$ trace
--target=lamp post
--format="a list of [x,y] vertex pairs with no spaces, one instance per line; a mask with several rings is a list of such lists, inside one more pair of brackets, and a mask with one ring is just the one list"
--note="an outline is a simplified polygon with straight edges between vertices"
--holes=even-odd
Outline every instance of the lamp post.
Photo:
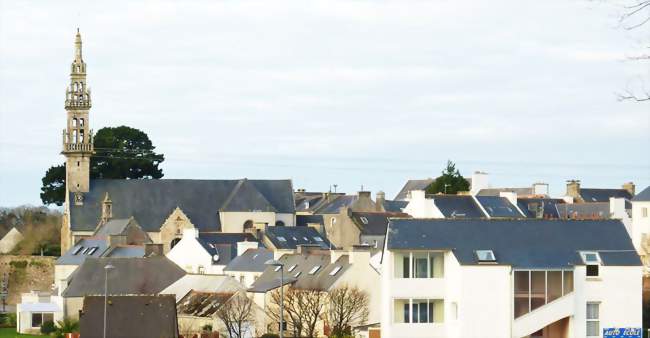
[[452,185],[450,184],[444,184],[444,193],[447,194],[447,187],[449,187]]
[[105,273],[105,286],[104,313],[103,334],[103,338],[106,338],[107,334],[107,306],[108,298],[107,300],[108,288],[108,272],[113,269],[115,269],[114,265],[108,264],[104,267]]
[[281,276],[280,277],[280,294],[281,298],[280,303],[280,338],[284,338],[283,331],[284,331],[283,308],[284,297],[283,292],[283,283],[284,285],[283,274],[284,264],[276,260],[271,259],[265,262],[265,265],[280,267]]

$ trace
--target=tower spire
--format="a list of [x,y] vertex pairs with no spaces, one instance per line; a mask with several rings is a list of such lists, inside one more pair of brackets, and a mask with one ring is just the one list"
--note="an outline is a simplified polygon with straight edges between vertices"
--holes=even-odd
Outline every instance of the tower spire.
[[82,41],[80,33],[79,28],[77,28],[77,32],[75,40],[75,62],[83,62],[82,55]]

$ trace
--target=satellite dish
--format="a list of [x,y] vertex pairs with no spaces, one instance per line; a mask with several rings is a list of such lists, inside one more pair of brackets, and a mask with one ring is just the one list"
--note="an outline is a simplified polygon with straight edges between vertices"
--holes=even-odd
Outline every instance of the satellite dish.
[[213,255],[213,261],[215,261],[215,262],[219,260],[219,256],[220,255],[217,254]]

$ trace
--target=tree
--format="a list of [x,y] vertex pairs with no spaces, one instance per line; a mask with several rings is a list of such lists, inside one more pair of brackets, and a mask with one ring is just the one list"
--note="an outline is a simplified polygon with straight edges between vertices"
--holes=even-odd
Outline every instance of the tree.
[[231,297],[228,301],[221,305],[215,314],[224,324],[230,338],[240,338],[246,336],[246,330],[250,329],[250,325],[254,323],[253,306],[253,301],[244,294],[238,293]]
[[[90,179],[100,178],[113,179],[158,179],[163,177],[163,171],[159,166],[164,160],[164,155],[154,152],[155,148],[146,133],[140,130],[124,126],[118,127],[107,127],[100,129],[93,138],[95,153],[91,158],[90,169]],[[65,163],[48,169],[42,180],[41,199],[44,204],[51,204],[62,205],[65,200]]]
[[369,297],[368,293],[356,287],[351,287],[347,285],[343,285],[330,291],[328,295],[328,300],[329,306],[327,316],[332,329],[332,336],[339,338],[350,335],[351,327],[365,324],[367,322],[369,313]]
[[[292,331],[294,337],[318,337],[317,323],[323,315],[327,299],[327,294],[319,290],[311,289],[303,289],[287,288],[284,293],[284,318],[287,330]],[[267,314],[273,320],[279,322],[280,315],[279,310],[279,306],[281,299],[279,289],[275,289],[271,294],[271,305]]]
[[469,183],[460,173],[458,169],[456,169],[455,164],[448,159],[446,169],[442,173],[442,175],[436,178],[434,182],[429,185],[426,189],[427,194],[445,193],[448,194],[456,194],[460,191],[468,191],[470,187]]

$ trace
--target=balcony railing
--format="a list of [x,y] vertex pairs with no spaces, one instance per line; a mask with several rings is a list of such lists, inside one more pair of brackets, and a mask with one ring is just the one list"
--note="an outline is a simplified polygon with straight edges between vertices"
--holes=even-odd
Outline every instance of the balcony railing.
[[69,152],[92,152],[93,150],[93,144],[91,143],[64,143],[64,151]]

